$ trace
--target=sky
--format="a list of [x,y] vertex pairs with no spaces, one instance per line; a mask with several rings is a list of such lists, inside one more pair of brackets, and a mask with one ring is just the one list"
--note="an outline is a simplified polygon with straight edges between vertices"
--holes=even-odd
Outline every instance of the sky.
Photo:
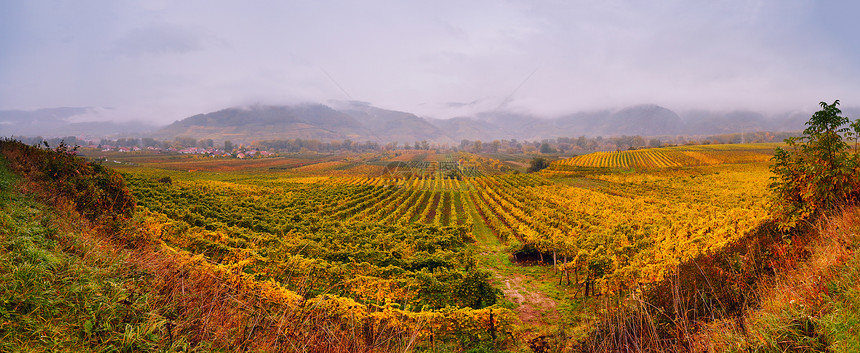
[[434,118],[465,116],[484,111],[504,110],[550,117],[584,110],[617,109],[636,104],[656,104],[672,109],[752,110],[762,112],[815,111],[819,102],[840,99],[843,105],[860,106],[860,20],[860,1],[595,1],[447,1],[159,1],[85,0],[77,1],[0,1],[0,110],[70,106],[99,108],[81,120],[139,120],[161,124],[233,106],[354,100]]

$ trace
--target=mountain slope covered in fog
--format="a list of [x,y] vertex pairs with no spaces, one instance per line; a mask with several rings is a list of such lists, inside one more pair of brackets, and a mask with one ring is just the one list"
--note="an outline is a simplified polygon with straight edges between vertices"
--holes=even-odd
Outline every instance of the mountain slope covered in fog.
[[156,132],[155,137],[169,140],[178,136],[238,142],[287,139],[302,139],[372,141],[381,143],[425,141],[443,144],[455,144],[464,139],[473,140],[513,139],[536,140],[559,137],[640,135],[647,136],[702,135],[752,131],[800,131],[805,114],[799,114],[771,117],[756,112],[742,111],[725,112],[697,111],[678,113],[658,105],[637,105],[615,111],[609,110],[576,113],[550,119],[530,115],[505,112],[486,112],[475,116],[446,119],[423,118],[411,113],[383,109],[361,102],[342,102],[330,105],[304,104],[285,106],[255,106],[226,109],[206,114],[199,114],[174,123]]
[[96,139],[100,137],[125,134],[139,134],[154,130],[154,126],[138,122],[91,121],[98,115],[99,109],[90,107],[56,107],[28,111],[22,110],[0,110],[0,136],[28,136],[33,137],[38,136],[51,137],[74,136],[84,137],[90,139]]
[[[258,105],[228,108],[213,112],[191,116],[158,129],[139,123],[121,123],[90,121],[81,118],[92,114],[94,108],[58,108],[33,111],[0,111],[0,135],[59,137],[70,136],[93,138],[122,135],[170,140],[179,137],[248,143],[256,141],[298,139],[371,141],[383,144],[391,142],[410,143],[417,141],[454,145],[463,140],[479,140],[488,141],[498,139],[539,140],[561,137],[593,136],[689,136],[761,131],[799,131],[810,114],[801,112],[766,115],[758,112],[737,110],[724,112],[700,110],[678,112],[653,104],[631,106],[618,110],[583,111],[552,118],[509,112],[484,112],[473,116],[439,119],[418,116],[411,113],[380,108],[364,102],[334,102],[327,105],[314,103],[286,105]],[[849,108],[845,112],[849,116],[856,115],[857,110]]]

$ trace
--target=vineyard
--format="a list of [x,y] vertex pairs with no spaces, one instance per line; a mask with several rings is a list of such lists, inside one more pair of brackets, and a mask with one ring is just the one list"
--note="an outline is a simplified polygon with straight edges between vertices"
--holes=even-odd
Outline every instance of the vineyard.
[[550,170],[563,173],[569,171],[575,170],[580,167],[597,168],[632,169],[642,170],[723,164],[766,162],[772,157],[774,148],[780,144],[746,144],[744,145],[703,145],[657,148],[652,149],[608,152],[599,152],[578,156],[553,163]]
[[548,182],[537,177],[503,176],[476,180],[480,187],[473,195],[483,218],[500,238],[519,243],[520,252],[551,256],[555,264],[570,285],[581,286],[584,295],[602,290],[612,292],[659,280],[678,263],[702,253],[718,249],[750,231],[767,219],[765,196],[769,173],[765,166],[739,166],[703,169],[702,174],[666,173],[659,175],[603,175],[593,177],[599,186],[592,189],[565,186]]
[[[118,164],[142,211],[158,226],[160,239],[171,247],[202,256],[210,264],[238,270],[254,282],[273,282],[308,299],[330,297],[349,301],[362,316],[386,311],[411,328],[423,319],[431,323],[421,337],[487,337],[506,332],[517,336],[522,329],[515,299],[503,296],[497,287],[526,265],[544,269],[538,277],[560,292],[553,300],[587,306],[595,296],[620,294],[663,279],[681,262],[719,249],[757,228],[769,217],[765,200],[770,174],[766,161],[772,154],[770,145],[672,147],[630,151],[595,153],[558,161],[542,173],[500,173],[509,166],[500,161],[474,155],[412,153],[397,155],[286,157],[246,169],[234,169],[234,162],[187,159],[188,165],[138,162]],[[510,260],[487,272],[483,258],[500,252],[505,251]],[[504,250],[489,250],[488,236],[505,245]],[[455,332],[443,329],[458,321]]]
[[435,153],[431,151],[407,151],[375,153],[321,154],[305,153],[294,153],[263,158],[240,159],[220,156],[163,154],[145,151],[124,153],[94,150],[85,152],[99,162],[118,167],[126,166],[149,167],[165,170],[189,172],[240,173],[272,173],[287,172],[291,175],[354,177],[376,177],[399,180],[406,179],[454,179],[471,178],[514,171],[515,164],[507,163],[491,158],[470,153]]
[[332,315],[352,315],[385,322],[401,322],[401,329],[443,339],[461,336],[485,337],[515,332],[515,316],[511,311],[497,305],[497,295],[487,282],[487,275],[475,266],[476,260],[469,247],[473,242],[470,216],[465,212],[460,192],[440,189],[401,188],[334,182],[330,178],[309,182],[292,183],[287,179],[270,180],[246,179],[239,182],[227,182],[200,178],[182,179],[175,175],[168,184],[154,174],[136,173],[125,175],[147,217],[159,228],[160,239],[170,246],[202,256],[211,264],[241,272],[248,280],[265,283],[270,282],[310,299],[334,298]]
[[[192,181],[173,180],[166,184],[146,175],[128,175],[127,179],[141,205],[165,220],[164,240],[181,248],[205,255],[214,262],[247,260],[255,264],[253,272],[260,279],[276,279],[292,288],[301,285],[293,281],[305,281],[304,273],[315,272],[317,292],[338,291],[361,293],[365,290],[347,281],[357,276],[363,277],[364,287],[394,281],[405,287],[417,285],[418,277],[426,275],[437,281],[433,271],[465,268],[470,260],[464,252],[465,244],[471,241],[470,220],[462,214],[459,193],[413,189],[396,189],[377,186],[339,184],[328,182],[304,183],[244,181],[237,183],[196,179]],[[389,297],[373,299],[375,303],[406,302],[419,308],[424,305],[442,307],[455,302],[428,299],[439,294],[429,295],[427,301],[415,300],[415,290],[408,296],[400,291],[390,293],[378,292]],[[280,268],[291,268],[295,275],[292,280]],[[355,263],[367,264],[360,269],[346,265]]]

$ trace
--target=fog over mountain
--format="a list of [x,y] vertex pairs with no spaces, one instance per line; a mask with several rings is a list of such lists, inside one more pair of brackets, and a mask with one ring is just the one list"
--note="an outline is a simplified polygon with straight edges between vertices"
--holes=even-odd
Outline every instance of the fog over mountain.
[[411,113],[384,109],[362,102],[334,102],[329,105],[307,103],[287,106],[271,106],[259,105],[225,109],[205,114],[196,115],[173,123],[149,135],[162,139],[172,139],[178,136],[220,141],[247,142],[283,139],[302,139],[371,141],[380,143],[395,142],[411,143],[424,140],[440,144],[456,144],[463,139],[487,141],[497,139],[537,140],[560,137],[637,135],[646,136],[704,135],[750,131],[797,131],[802,129],[810,113],[783,114],[779,116],[766,116],[761,113],[746,111],[721,112],[700,110],[680,113],[655,105],[637,105],[615,111],[609,110],[576,113],[554,118],[546,118],[506,112],[482,113],[475,116],[446,119],[423,118]]
[[[433,143],[455,145],[464,139],[489,141],[497,139],[540,140],[560,137],[637,135],[655,137],[694,136],[763,131],[781,132],[800,131],[813,112],[798,111],[773,114],[742,110],[724,111],[702,110],[676,111],[653,104],[634,105],[622,109],[585,111],[554,117],[499,111],[446,119],[419,116],[413,113],[380,108],[367,102],[351,101],[331,101],[327,103],[301,103],[289,105],[253,105],[228,108],[188,117],[167,125],[154,125],[138,122],[121,123],[91,120],[98,116],[99,108],[71,107],[22,111],[0,111],[0,136],[32,136],[54,137],[75,136],[96,141],[103,137],[152,137],[162,140],[172,140],[178,137],[192,137],[196,139],[230,140],[237,143],[268,140],[313,139],[324,141],[342,140],[409,143],[425,140]],[[852,119],[860,118],[860,108],[846,107],[842,113]]]
[[154,130],[159,126],[136,121],[126,122],[122,121],[116,122],[108,120],[98,119],[101,109],[90,107],[60,107],[56,108],[48,108],[29,111],[17,110],[0,110],[0,136],[6,137],[15,136],[25,136],[34,137],[39,136],[52,137],[76,136],[89,140],[96,140],[103,137],[135,135],[144,134]]

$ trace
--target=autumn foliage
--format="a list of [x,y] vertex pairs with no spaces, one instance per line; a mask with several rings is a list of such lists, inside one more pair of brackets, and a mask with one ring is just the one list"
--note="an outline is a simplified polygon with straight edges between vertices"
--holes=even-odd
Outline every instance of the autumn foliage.
[[[830,104],[820,102],[821,110],[815,113],[807,123],[802,136],[786,140],[787,148],[777,148],[773,160],[772,170],[775,175],[770,186],[774,193],[773,199],[774,213],[782,228],[789,229],[804,221],[809,221],[838,206],[855,202],[860,194],[860,154],[858,154],[857,143],[860,136],[860,120],[854,122],[849,125],[849,119],[843,116],[837,100]],[[854,140],[853,152],[847,140]]]
[[114,222],[129,218],[134,212],[135,200],[120,174],[97,164],[89,163],[77,156],[75,149],[62,143],[53,149],[27,145],[13,139],[2,139],[0,143],[0,153],[11,162],[10,167],[18,173],[23,175],[29,180],[37,182],[48,190],[42,190],[44,195],[54,198],[64,198],[74,203],[76,210],[82,215],[92,221],[107,221]]

